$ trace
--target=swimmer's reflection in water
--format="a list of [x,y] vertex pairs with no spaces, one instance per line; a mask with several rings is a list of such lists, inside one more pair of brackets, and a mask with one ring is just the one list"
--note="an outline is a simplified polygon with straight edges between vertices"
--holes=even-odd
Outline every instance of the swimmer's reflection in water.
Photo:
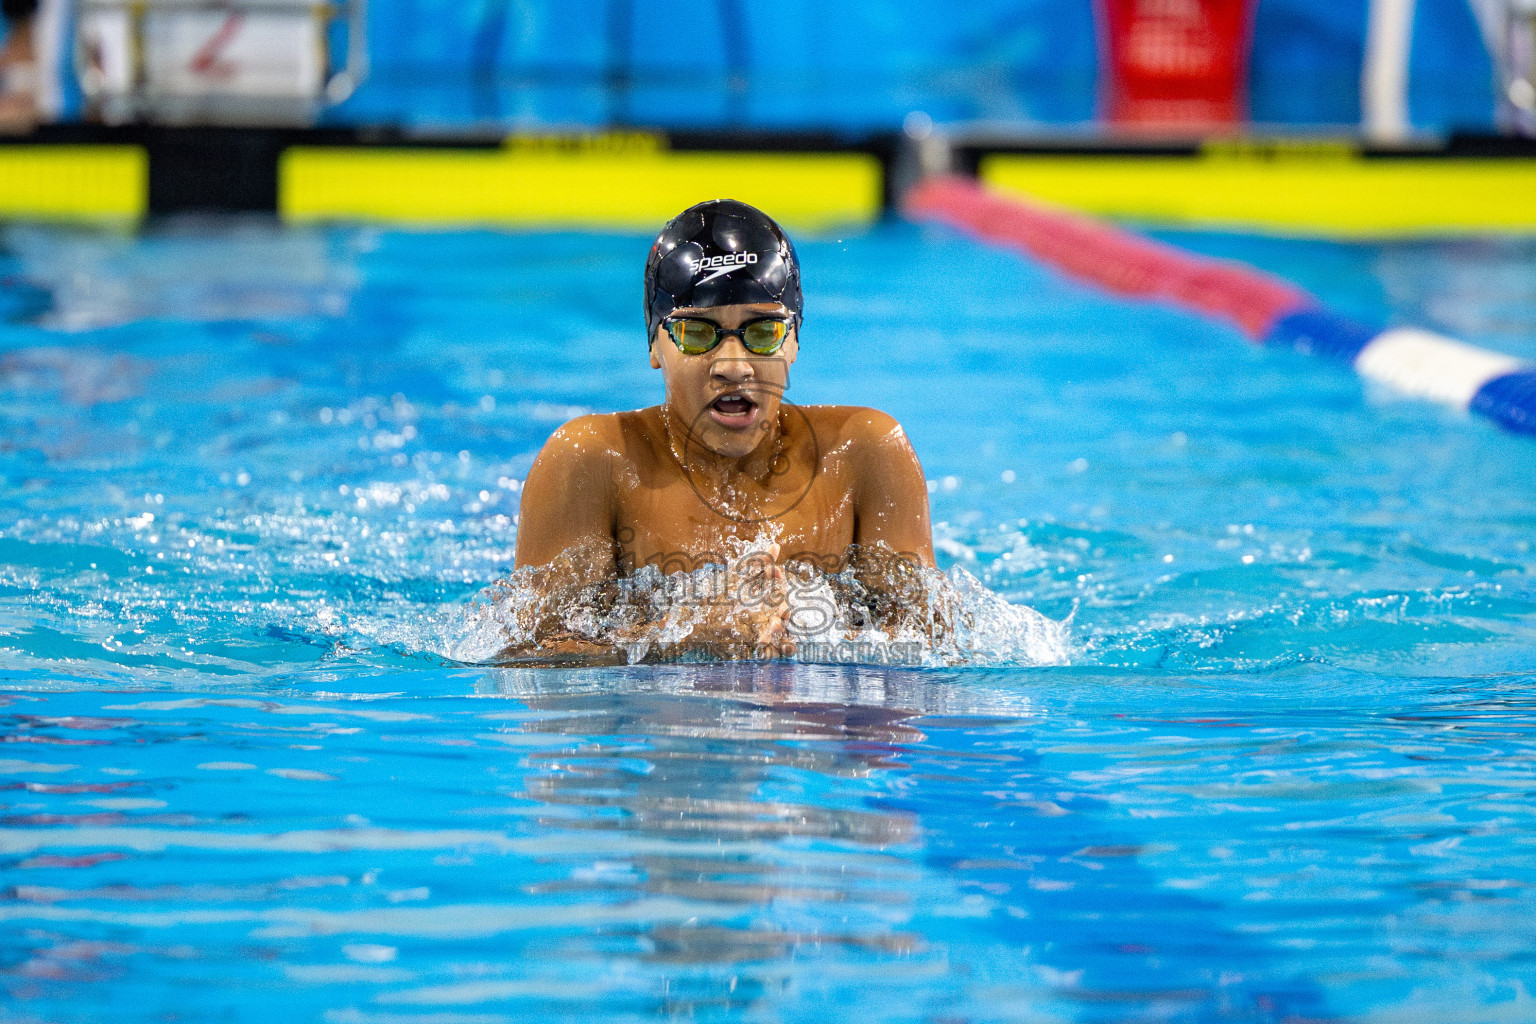
[[[929,639],[949,628],[943,603],[931,601],[934,562],[926,483],[920,464],[899,423],[879,410],[850,406],[797,407],[782,400],[800,345],[802,305],[799,267],[791,241],[768,215],[739,201],[716,200],[695,205],[669,222],[650,251],[644,277],[649,359],[665,380],[664,404],[639,411],[578,417],[557,430],[538,456],[523,488],[516,552],[517,575],[485,596],[500,607],[508,641],[495,660],[647,661],[783,657],[806,641],[853,635]],[[881,649],[889,661],[902,657],[898,647]]]
[[[481,681],[479,691],[515,697],[537,717],[507,724],[507,731],[548,741],[547,747],[516,741],[528,770],[516,795],[544,808],[540,826],[604,835],[570,843],[571,869],[529,889],[567,900],[592,891],[689,900],[722,911],[717,920],[649,922],[638,926],[640,959],[700,966],[750,964],[730,1001],[750,1004],[768,992],[761,980],[802,947],[839,947],[908,955],[922,946],[916,935],[891,923],[910,901],[911,868],[901,849],[918,838],[917,820],[911,813],[863,800],[827,801],[822,785],[909,771],[908,754],[927,737],[913,721],[922,714],[908,698],[933,695],[931,680],[903,678],[898,671],[764,665],[677,666],[648,673],[641,690],[583,683],[579,674],[499,669]],[[721,976],[704,973],[674,992],[674,1008],[721,999]],[[835,924],[821,920],[811,935],[797,931],[784,907],[836,907]],[[836,856],[787,852],[783,840],[834,845]],[[601,872],[591,866],[593,849],[601,850]]]

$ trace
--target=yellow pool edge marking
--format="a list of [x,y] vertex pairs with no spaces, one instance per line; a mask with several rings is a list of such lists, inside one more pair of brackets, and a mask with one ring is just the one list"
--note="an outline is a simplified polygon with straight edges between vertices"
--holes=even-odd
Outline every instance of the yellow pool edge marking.
[[148,204],[148,155],[144,148],[131,145],[89,145],[20,144],[0,146],[0,218],[76,221],[133,221],[145,216]]
[[[518,138],[497,149],[298,146],[284,151],[279,164],[279,210],[287,221],[368,221],[409,225],[652,230],[679,210],[704,198],[734,197],[758,205],[794,229],[814,231],[867,224],[880,217],[883,174],[877,156],[858,152],[671,151],[650,135]],[[981,159],[981,180],[1001,189],[1089,213],[1147,222],[1326,237],[1376,237],[1495,233],[1536,234],[1536,158],[1362,157],[1347,143],[1301,145],[1213,144],[1197,157],[992,154]],[[0,219],[134,222],[147,214],[149,163],[144,147],[125,144],[0,144]]]
[[482,224],[495,226],[654,230],[679,211],[704,199],[733,198],[758,206],[789,227],[812,231],[873,222],[882,212],[882,165],[876,156],[863,153],[772,153],[696,151],[568,149],[511,146],[485,150],[294,147],[284,152],[279,167],[279,213],[287,221],[347,220],[442,226]]
[[1141,157],[993,154],[981,158],[979,176],[987,185],[1090,214],[1173,225],[1195,225],[1313,236],[1378,237],[1481,233],[1536,233],[1536,158],[1364,157],[1340,146],[1292,152],[1215,150],[1193,157]]

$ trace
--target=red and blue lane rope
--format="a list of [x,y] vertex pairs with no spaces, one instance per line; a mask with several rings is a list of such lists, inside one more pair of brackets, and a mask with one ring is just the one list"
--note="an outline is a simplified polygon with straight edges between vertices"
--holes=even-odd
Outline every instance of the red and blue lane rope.
[[987,242],[1020,251],[1116,295],[1169,302],[1235,326],[1255,343],[1313,354],[1351,365],[1361,376],[1387,384],[1398,391],[1475,413],[1518,433],[1536,434],[1536,365],[1417,328],[1370,326],[1337,314],[1293,284],[1243,264],[1204,257],[1076,213],[994,193],[968,177],[939,176],[921,182],[907,194],[903,209],[910,218],[944,223]]

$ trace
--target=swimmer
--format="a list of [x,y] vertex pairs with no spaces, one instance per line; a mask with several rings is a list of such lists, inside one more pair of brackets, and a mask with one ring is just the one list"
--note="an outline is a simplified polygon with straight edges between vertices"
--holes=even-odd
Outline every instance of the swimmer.
[[[644,308],[649,359],[666,384],[664,404],[634,411],[578,417],[556,431],[535,460],[523,488],[516,546],[517,568],[536,571],[546,622],[533,626],[534,649],[506,654],[602,655],[602,645],[561,625],[561,603],[601,590],[651,565],[668,574],[722,566],[728,595],[669,652],[674,656],[689,648],[771,657],[794,654],[796,641],[787,589],[797,565],[837,574],[858,565],[885,567],[866,576],[870,605],[913,600],[911,581],[934,564],[926,482],[919,462],[898,421],[883,412],[856,406],[797,406],[783,400],[801,341],[802,302],[799,264],[789,237],[766,214],[742,202],[717,199],[690,207],[667,224],[649,252],[644,275]],[[636,639],[655,626],[641,616],[630,627]]]

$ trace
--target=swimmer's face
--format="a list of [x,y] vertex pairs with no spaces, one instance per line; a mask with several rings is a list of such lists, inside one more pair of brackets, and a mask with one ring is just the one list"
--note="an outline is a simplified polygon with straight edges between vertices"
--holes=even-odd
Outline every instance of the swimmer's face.
[[[658,325],[650,347],[651,366],[662,370],[667,392],[667,402],[678,429],[691,431],[692,440],[719,455],[734,459],[746,456],[760,445],[777,419],[782,393],[788,385],[788,370],[798,353],[798,333],[793,327],[779,350],[771,355],[756,355],[747,350],[738,337],[728,336],[710,351],[692,356],[679,350],[664,326]],[[699,308],[683,307],[672,315],[704,318],[730,330],[764,316],[790,317],[790,311],[780,303],[759,303]]]

